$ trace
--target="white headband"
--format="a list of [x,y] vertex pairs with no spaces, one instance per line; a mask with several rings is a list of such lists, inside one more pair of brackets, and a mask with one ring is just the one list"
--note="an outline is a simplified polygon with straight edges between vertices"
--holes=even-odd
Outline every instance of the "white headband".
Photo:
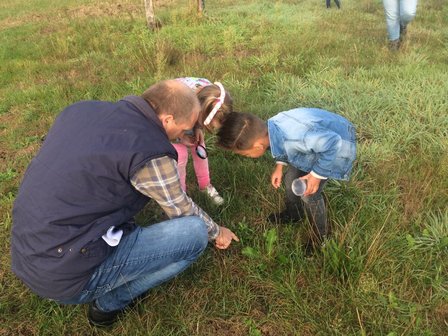
[[212,120],[218,111],[221,107],[224,102],[225,96],[225,90],[223,86],[220,82],[214,82],[214,84],[218,86],[220,89],[220,95],[216,102],[214,107],[205,120],[204,123],[205,126],[209,125]]

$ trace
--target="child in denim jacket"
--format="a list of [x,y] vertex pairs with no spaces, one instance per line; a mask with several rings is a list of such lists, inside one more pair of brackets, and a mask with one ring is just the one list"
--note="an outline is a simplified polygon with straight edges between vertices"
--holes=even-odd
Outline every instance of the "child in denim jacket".
[[[271,214],[268,219],[275,222],[284,223],[299,221],[306,215],[311,223],[312,232],[307,243],[305,252],[309,254],[322,243],[323,239],[329,234],[325,204],[322,191],[328,178],[343,180],[348,180],[356,155],[356,140],[354,126],[346,119],[339,115],[318,108],[297,108],[288,111],[282,112],[271,118],[266,122],[251,114],[234,112],[229,114],[218,132],[218,145],[241,155],[253,158],[260,158],[268,148],[276,162],[276,166],[271,177],[271,182],[274,188],[278,188],[281,184],[283,177],[283,170],[286,166],[285,178],[286,194],[285,200],[286,208],[282,213]],[[291,189],[292,181],[297,178],[306,180],[306,190],[302,196],[296,196]]]

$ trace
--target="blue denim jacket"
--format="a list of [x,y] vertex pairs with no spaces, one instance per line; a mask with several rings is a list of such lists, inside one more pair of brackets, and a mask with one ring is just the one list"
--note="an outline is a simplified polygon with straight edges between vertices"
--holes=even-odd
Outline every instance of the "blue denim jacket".
[[336,114],[318,108],[298,108],[282,112],[269,119],[267,123],[272,156],[278,161],[288,163],[305,172],[313,172],[321,176],[335,179],[348,180],[356,155],[356,138],[354,126],[346,119]]

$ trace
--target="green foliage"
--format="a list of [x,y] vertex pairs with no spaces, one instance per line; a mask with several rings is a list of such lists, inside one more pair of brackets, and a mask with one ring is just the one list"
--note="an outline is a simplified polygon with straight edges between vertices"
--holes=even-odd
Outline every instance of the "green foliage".
[[425,223],[422,231],[419,235],[415,236],[408,234],[406,236],[410,249],[438,253],[448,253],[448,212],[446,209],[444,213],[440,212],[435,214],[434,213],[430,213]]
[[0,182],[7,181],[11,180],[17,176],[17,172],[10,168],[9,168],[4,172],[0,172]]
[[[446,70],[448,55],[448,6],[443,0],[430,0],[419,3],[416,20],[410,24],[404,45],[397,54],[387,51],[385,20],[381,1],[343,1],[341,10],[326,10],[323,1],[207,1],[204,16],[196,16],[193,1],[156,1],[156,14],[163,26],[154,32],[146,28],[142,1],[86,0],[43,1],[4,0],[0,8],[0,188],[0,235],[4,243],[0,250],[0,335],[105,335],[110,333],[135,335],[444,335],[448,316],[447,254],[448,244],[448,135],[448,74]],[[14,199],[25,170],[59,111],[73,102],[88,99],[117,100],[126,95],[140,93],[157,80],[182,76],[202,76],[223,82],[232,95],[236,110],[254,113],[266,119],[284,110],[300,106],[314,106],[340,113],[355,123],[358,139],[358,155],[350,183],[329,181],[325,191],[333,234],[314,258],[305,258],[302,251],[307,222],[278,227],[265,221],[269,213],[282,210],[284,189],[274,190],[268,182],[273,163],[269,154],[255,161],[217,149],[213,135],[207,138],[212,182],[227,201],[222,207],[216,207],[198,189],[190,166],[188,184],[190,196],[220,224],[231,228],[242,240],[223,252],[210,247],[194,265],[173,281],[156,288],[110,330],[99,331],[87,326],[84,306],[63,306],[34,296],[10,271],[9,240]],[[164,215],[152,202],[137,218],[144,226],[164,219]]]
[[363,263],[364,259],[359,250],[352,247],[346,247],[337,243],[334,239],[330,239],[325,244],[322,250],[324,258],[324,267],[330,274],[334,274],[343,281],[347,281],[350,279],[355,279],[359,276],[363,269]]
[[274,251],[274,244],[277,240],[277,236],[276,229],[272,228],[273,229],[269,229],[264,235],[265,239],[265,246],[268,258],[269,257],[271,257]]

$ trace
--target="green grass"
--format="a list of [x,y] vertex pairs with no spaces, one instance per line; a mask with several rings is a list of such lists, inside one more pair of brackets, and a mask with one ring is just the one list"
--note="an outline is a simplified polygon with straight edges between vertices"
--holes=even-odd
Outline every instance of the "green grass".
[[[342,10],[326,10],[322,0],[264,1],[206,0],[206,13],[201,19],[194,14],[194,1],[157,1],[157,14],[164,27],[152,33],[146,29],[142,0],[33,1],[5,0],[0,6],[0,218],[0,236],[4,242],[0,250],[0,335],[235,335],[444,335],[448,327],[448,97],[448,6],[444,0],[421,1],[402,49],[396,53],[388,52],[383,7],[380,0],[344,1]],[[222,81],[232,94],[237,110],[251,112],[265,118],[284,110],[300,106],[321,107],[344,115],[356,125],[359,141],[359,154],[350,183],[330,182],[325,190],[334,234],[320,255],[306,260],[300,250],[305,227],[276,227],[264,220],[269,213],[283,208],[282,191],[274,191],[268,182],[273,163],[269,155],[257,160],[242,158],[216,148],[208,137],[212,182],[228,201],[222,208],[213,207],[195,185],[193,175],[189,182],[192,197],[219,223],[232,229],[242,240],[224,252],[211,247],[190,269],[174,280],[155,289],[109,331],[94,330],[86,323],[85,306],[61,306],[33,295],[10,271],[9,242],[13,201],[26,168],[57,114],[68,104],[85,99],[117,100],[128,94],[138,94],[157,80],[192,75]],[[159,218],[149,208],[139,218],[141,224]]]

